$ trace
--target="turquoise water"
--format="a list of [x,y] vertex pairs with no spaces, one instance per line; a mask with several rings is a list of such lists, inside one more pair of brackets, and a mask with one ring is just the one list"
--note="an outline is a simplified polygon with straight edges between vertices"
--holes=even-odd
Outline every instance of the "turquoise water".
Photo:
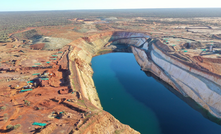
[[123,123],[129,125],[136,130],[144,134],[220,134],[221,130],[221,126],[203,117],[200,113],[193,109],[187,104],[171,92],[161,84],[151,77],[149,77],[141,70],[134,57],[132,53],[112,53],[98,56],[97,56],[92,59],[92,67],[94,71],[93,77],[98,94],[102,104],[103,108],[114,116]]

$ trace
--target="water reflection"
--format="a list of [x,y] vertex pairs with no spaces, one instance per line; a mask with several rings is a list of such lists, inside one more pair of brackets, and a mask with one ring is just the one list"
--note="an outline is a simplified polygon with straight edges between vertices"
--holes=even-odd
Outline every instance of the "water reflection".
[[181,93],[176,90],[171,86],[169,84],[162,80],[154,74],[148,71],[144,71],[145,73],[148,77],[152,77],[157,81],[163,85],[170,91],[186,103],[195,110],[199,112],[206,118],[213,122],[219,124],[217,125],[221,125],[221,119],[218,118],[212,115],[209,111],[205,109],[191,98],[190,97],[186,97],[181,94]]

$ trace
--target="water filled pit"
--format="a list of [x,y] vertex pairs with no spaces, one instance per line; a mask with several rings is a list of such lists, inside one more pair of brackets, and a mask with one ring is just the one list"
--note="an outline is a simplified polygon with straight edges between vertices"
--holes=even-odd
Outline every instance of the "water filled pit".
[[[98,94],[102,105],[104,109],[109,112],[119,120],[123,123],[129,125],[136,130],[144,134],[219,134],[221,130],[221,126],[203,117],[202,114],[190,107],[187,103],[182,100],[160,83],[152,77],[148,77],[144,72],[140,70],[140,67],[137,63],[132,53],[111,53],[108,54],[97,56],[92,59],[92,67],[94,71],[93,77]],[[190,104],[196,106],[196,104]]]

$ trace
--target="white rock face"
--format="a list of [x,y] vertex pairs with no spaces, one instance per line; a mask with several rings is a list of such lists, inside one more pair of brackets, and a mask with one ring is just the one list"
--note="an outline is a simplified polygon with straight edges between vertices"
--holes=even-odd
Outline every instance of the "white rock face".
[[146,49],[147,51],[148,46],[148,42],[147,44],[146,39],[150,38],[150,36],[148,36],[142,33],[138,33],[126,32],[116,32],[111,38],[113,44],[126,44],[133,45],[139,47],[141,47],[143,44],[143,49]]
[[216,117],[221,118],[221,81],[215,77],[207,73],[190,67],[168,56],[162,52],[161,52],[153,43],[151,51],[150,49],[151,60],[148,60],[147,53],[143,50],[148,50],[148,47],[141,49],[134,47],[132,47],[132,51],[138,63],[144,71],[149,71],[153,73],[172,86],[186,97],[190,97]]
[[[208,81],[208,82],[203,81],[201,77],[196,75],[195,74],[185,70],[163,59],[163,57],[159,57],[156,52],[152,51],[151,54],[153,61],[164,70],[167,74],[167,76],[174,80],[175,83],[180,86],[179,90],[182,90],[183,95],[185,95],[189,96],[193,99],[198,103],[203,106],[213,114],[214,114],[218,117],[221,117],[221,112],[220,114],[221,108],[221,94],[219,90],[219,87],[214,83]],[[207,84],[207,83],[211,85],[209,87]],[[214,91],[215,88],[218,91]]]

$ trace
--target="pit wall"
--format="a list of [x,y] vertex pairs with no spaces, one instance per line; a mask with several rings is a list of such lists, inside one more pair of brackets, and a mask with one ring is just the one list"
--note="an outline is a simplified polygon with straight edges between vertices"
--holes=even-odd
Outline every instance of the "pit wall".
[[[171,85],[173,88],[180,92],[183,96],[190,97],[207,110],[213,115],[221,119],[221,81],[220,76],[213,74],[209,72],[200,71],[200,70],[193,68],[167,55],[159,49],[155,43],[154,43],[150,45],[148,49],[143,49],[143,50],[132,46],[132,52],[133,52],[138,63],[144,71],[149,71],[153,73],[164,81]],[[151,58],[148,59],[147,54],[149,54]]]
[[[102,107],[96,90],[95,87],[92,77],[93,73],[93,71],[91,67],[88,62],[90,62],[92,58],[92,55],[82,49],[80,49],[76,47],[75,46],[69,55],[69,59],[71,64],[69,64],[70,72],[72,73],[69,75],[73,77],[71,78],[70,79],[72,88],[77,91],[80,92],[82,97],[80,98],[84,99],[84,98],[90,101],[95,106],[100,109],[102,109]],[[74,74],[72,69],[76,70]],[[78,79],[74,81],[74,79]],[[84,59],[81,59],[82,58]]]

